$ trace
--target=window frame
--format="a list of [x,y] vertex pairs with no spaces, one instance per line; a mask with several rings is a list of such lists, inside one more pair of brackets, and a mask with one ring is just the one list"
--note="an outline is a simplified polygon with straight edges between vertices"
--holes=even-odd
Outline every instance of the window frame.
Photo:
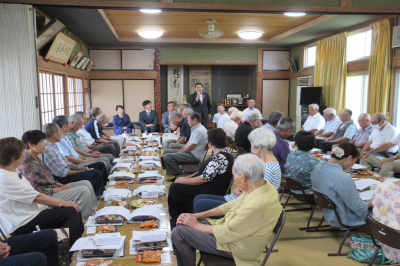
[[[53,73],[45,71],[39,71],[39,83],[40,113],[40,119],[42,127],[45,123],[50,123],[53,118],[58,115],[65,114],[65,99],[64,90],[63,75],[57,73]],[[48,87],[44,88],[43,84],[46,83],[48,86],[51,79],[51,93]],[[48,79],[44,80],[42,79],[43,75],[49,75],[51,76],[49,80]],[[45,106],[50,106],[51,104],[51,110],[43,110]],[[47,97],[47,105],[46,105],[44,95],[52,95],[49,97]],[[49,113],[51,117],[52,115],[51,121],[45,118]],[[56,86],[56,77],[60,77],[62,82],[58,81]],[[58,102],[62,102],[61,106],[56,105]],[[61,101],[57,101],[57,97],[61,97]],[[61,93],[57,88],[61,87]],[[52,104],[48,102],[51,98]]]
[[[362,100],[362,104],[360,114],[367,112],[368,96],[369,77],[369,73],[368,72],[364,72],[362,73],[348,73],[346,77],[346,83],[345,96],[347,93],[347,78],[352,77],[362,76],[362,97],[361,95]],[[346,104],[347,99],[345,97],[345,106]]]
[[[372,32],[372,28],[370,26],[366,26],[368,27],[365,27],[348,32],[348,34],[346,42],[346,53],[348,52],[348,38],[355,35],[363,33],[367,33],[366,32],[371,30]],[[370,55],[362,57],[349,60],[348,58],[348,54],[346,54],[346,56],[347,63],[351,62],[365,59],[369,59],[370,57]],[[372,48],[372,36],[371,38],[371,50]],[[364,52],[365,54],[365,50],[364,48]]]
[[317,46],[316,43],[312,43],[314,44],[311,44],[304,46],[304,53],[303,68],[313,68],[315,67],[315,63],[314,65],[307,65],[308,57],[307,58],[308,53],[308,49],[312,47],[316,47]]
[[[68,100],[68,110],[70,115],[78,111],[82,111],[85,112],[84,88],[83,83],[84,79],[79,77],[69,76],[67,77],[68,91],[67,89]],[[77,80],[80,80],[81,84],[81,87],[79,92],[77,90]],[[79,103],[77,102],[79,99],[77,92],[81,94],[80,97],[81,102]],[[70,80],[72,80],[72,90],[70,90]],[[71,95],[73,98],[73,105],[71,105]],[[78,106],[79,107],[82,106],[82,110],[78,110]],[[74,108],[73,112],[70,108]]]
[[400,69],[394,71],[395,77],[394,97],[393,107],[392,124],[392,125],[396,127],[397,127],[398,123],[400,123],[400,114],[399,117],[397,115],[400,110],[400,107],[398,106],[400,103]]

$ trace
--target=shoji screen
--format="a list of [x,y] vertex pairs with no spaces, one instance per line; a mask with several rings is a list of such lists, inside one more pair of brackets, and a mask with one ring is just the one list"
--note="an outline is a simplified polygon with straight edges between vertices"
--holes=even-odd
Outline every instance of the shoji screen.
[[286,117],[289,113],[289,80],[263,80],[262,93],[262,109],[263,119],[267,119],[270,112],[275,110],[283,112]]
[[112,123],[112,118],[116,113],[115,109],[116,105],[120,105],[123,104],[123,95],[122,80],[91,80],[91,91],[92,107],[100,107],[103,113],[109,114]]
[[0,131],[0,138],[9,137],[21,138],[25,131],[36,129],[40,129],[40,119],[39,102],[35,103],[35,99],[38,95],[37,80],[38,76],[36,63],[35,28],[32,6],[17,4],[4,4],[0,3],[0,68],[0,123],[2,127]]
[[144,110],[142,104],[144,100],[150,100],[153,106],[153,110],[155,110],[155,99],[154,84],[154,80],[124,80],[124,103],[125,111],[130,117],[132,122],[136,122],[139,121],[139,112]]

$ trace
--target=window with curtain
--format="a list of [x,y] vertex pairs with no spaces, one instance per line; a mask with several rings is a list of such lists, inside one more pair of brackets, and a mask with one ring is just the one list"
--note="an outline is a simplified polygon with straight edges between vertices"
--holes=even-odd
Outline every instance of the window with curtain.
[[396,79],[395,84],[395,92],[394,97],[395,95],[394,104],[393,124],[396,128],[400,128],[400,87],[400,70],[398,70],[395,75]]
[[50,123],[55,116],[64,114],[64,105],[63,84],[63,80],[62,76],[49,73],[39,72],[40,100],[41,100],[40,111],[42,119],[42,125]]
[[359,114],[366,112],[367,106],[368,82],[368,75],[348,76],[346,82],[345,103],[345,107],[351,110],[353,114],[352,117],[353,121],[357,121]]
[[315,66],[316,50],[316,46],[314,43],[313,45],[307,46],[306,45],[305,52],[305,67],[311,67]]
[[365,30],[352,33],[349,33],[349,35],[347,39],[347,61],[351,61],[358,60],[364,58],[369,57],[371,53],[371,46],[372,42],[371,40],[372,34],[372,30],[370,29],[365,29]]
[[68,92],[69,110],[69,114],[71,115],[78,111],[84,111],[83,108],[83,80],[79,78],[69,77],[68,78]]

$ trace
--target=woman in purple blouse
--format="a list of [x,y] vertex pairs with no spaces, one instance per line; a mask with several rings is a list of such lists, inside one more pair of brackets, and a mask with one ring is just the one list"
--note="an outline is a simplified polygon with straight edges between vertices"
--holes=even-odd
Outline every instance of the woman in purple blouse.
[[124,108],[122,105],[118,105],[116,106],[117,116],[116,114],[113,118],[113,129],[115,134],[118,135],[122,134],[123,133],[128,133],[128,134],[132,133],[132,130],[131,125],[132,127],[131,121],[129,115],[125,114],[124,113]]

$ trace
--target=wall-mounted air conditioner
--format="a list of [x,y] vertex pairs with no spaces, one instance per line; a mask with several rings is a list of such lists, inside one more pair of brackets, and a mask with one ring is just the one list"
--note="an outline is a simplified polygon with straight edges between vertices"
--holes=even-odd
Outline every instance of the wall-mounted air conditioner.
[[314,77],[312,76],[309,76],[305,77],[301,77],[297,78],[298,83],[297,86],[304,87],[310,87],[314,86]]

